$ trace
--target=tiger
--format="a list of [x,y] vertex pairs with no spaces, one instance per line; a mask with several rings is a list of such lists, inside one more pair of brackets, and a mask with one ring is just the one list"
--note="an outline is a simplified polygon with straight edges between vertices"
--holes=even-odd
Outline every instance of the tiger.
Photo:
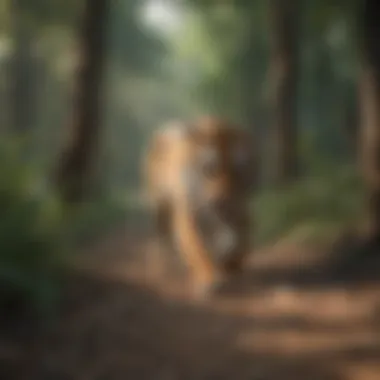
[[144,175],[149,205],[155,220],[155,228],[160,246],[168,248],[172,241],[192,274],[195,292],[200,295],[207,295],[224,283],[227,278],[241,271],[250,248],[251,218],[249,207],[251,195],[256,186],[256,157],[252,137],[250,132],[218,117],[204,116],[192,122],[174,121],[168,123],[154,132],[149,142],[144,161]]

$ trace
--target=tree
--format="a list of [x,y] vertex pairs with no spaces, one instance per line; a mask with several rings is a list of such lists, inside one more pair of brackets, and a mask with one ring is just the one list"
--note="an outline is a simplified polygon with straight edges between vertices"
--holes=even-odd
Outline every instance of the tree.
[[71,202],[81,201],[89,187],[92,175],[93,163],[98,139],[100,123],[101,91],[102,74],[104,63],[104,56],[106,29],[106,24],[109,2],[105,0],[86,0],[83,15],[83,29],[79,37],[81,58],[77,74],[74,94],[73,111],[72,119],[68,125],[68,136],[55,175],[56,183],[64,200]]
[[296,0],[271,0],[270,5],[270,20],[272,43],[272,50],[270,76],[271,81],[271,111],[273,118],[274,168],[274,173],[275,180],[279,185],[287,182],[295,177],[297,168],[297,96],[296,92],[297,84],[297,18],[298,5]]
[[361,23],[361,52],[360,93],[361,127],[361,156],[362,170],[368,191],[368,218],[371,236],[378,242],[380,238],[380,46],[378,42],[380,37],[380,25],[378,21],[379,14],[376,2],[375,0],[365,0],[364,5]]

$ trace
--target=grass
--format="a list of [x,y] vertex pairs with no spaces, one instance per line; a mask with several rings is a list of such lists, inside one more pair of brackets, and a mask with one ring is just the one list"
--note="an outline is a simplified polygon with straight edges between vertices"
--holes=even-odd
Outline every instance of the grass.
[[253,203],[253,211],[257,227],[255,234],[259,245],[283,239],[289,239],[295,241],[308,241],[312,242],[331,238],[335,236],[341,229],[356,223],[362,216],[364,193],[362,184],[354,169],[350,167],[340,167],[325,174],[300,180],[289,186],[280,190],[267,190],[259,194]]

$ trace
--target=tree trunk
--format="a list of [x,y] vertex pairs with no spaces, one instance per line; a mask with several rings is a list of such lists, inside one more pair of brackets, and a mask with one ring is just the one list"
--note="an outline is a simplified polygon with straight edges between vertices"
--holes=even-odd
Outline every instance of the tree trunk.
[[380,36],[379,10],[375,0],[365,0],[364,5],[362,23],[362,42],[361,46],[362,50],[362,62],[360,76],[360,100],[361,122],[361,147],[360,151],[361,157],[362,171],[368,190],[368,203],[367,207],[369,227],[369,231],[372,237],[376,242],[380,242],[380,46],[379,42]]
[[83,13],[82,29],[80,37],[80,62],[77,73],[73,98],[73,116],[68,126],[68,134],[66,144],[63,150],[55,175],[56,183],[65,201],[72,202],[81,201],[91,186],[92,177],[94,173],[94,163],[97,147],[100,125],[100,110],[102,102],[100,97],[102,93],[101,87],[104,62],[104,56],[108,5],[108,0],[86,0]]
[[297,173],[297,102],[296,90],[297,86],[297,11],[298,5],[296,0],[271,0],[270,5],[272,48],[270,79],[271,83],[271,106],[274,152],[274,178],[276,183],[280,185],[289,182],[294,179]]
[[342,135],[345,141],[346,150],[349,157],[357,164],[358,158],[358,152],[359,148],[358,143],[359,126],[360,122],[359,119],[359,115],[358,92],[356,88],[352,90],[350,85],[347,89],[343,87],[343,91],[346,90],[344,101],[345,101],[343,112],[343,119],[342,123],[341,128]]

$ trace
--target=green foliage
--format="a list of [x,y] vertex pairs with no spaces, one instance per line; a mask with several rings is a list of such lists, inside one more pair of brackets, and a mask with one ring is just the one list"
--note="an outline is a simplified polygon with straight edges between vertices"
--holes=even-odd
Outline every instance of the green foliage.
[[297,239],[302,235],[303,239],[321,240],[332,237],[337,231],[358,221],[361,216],[364,192],[362,185],[353,167],[335,167],[328,169],[324,174],[300,180],[293,185],[283,189],[273,190],[265,190],[258,195],[254,203],[254,212],[257,228],[254,235],[259,245],[290,237]]
[[22,22],[27,22],[37,28],[44,28],[48,26],[60,24],[61,25],[69,25],[73,26],[78,19],[80,12],[83,8],[84,0],[79,0],[17,0],[9,9],[14,11],[17,17],[22,17]]
[[108,194],[105,199],[85,203],[74,210],[69,219],[71,225],[66,230],[65,235],[67,240],[70,241],[72,246],[84,245],[90,242],[93,242],[95,238],[100,238],[118,226],[123,225],[129,228],[139,228],[146,221],[144,211],[140,204],[135,200],[133,194],[124,194],[123,197],[111,196]]
[[165,53],[165,47],[161,39],[156,37],[153,33],[144,28],[139,16],[144,2],[143,0],[129,0],[127,1],[115,0],[110,3],[111,7],[109,29],[109,54],[110,58],[117,61],[130,72],[141,74],[156,71],[159,69],[157,64]]
[[140,206],[132,194],[107,194],[105,198],[91,201],[74,208],[65,207],[49,187],[37,166],[32,164],[24,154],[27,141],[6,139],[0,145],[0,208],[2,217],[0,223],[0,301],[15,298],[21,302],[25,302],[38,313],[43,313],[47,316],[55,311],[60,298],[61,287],[64,283],[65,273],[68,269],[79,244],[87,243],[96,237],[102,236],[117,225],[125,223],[135,227],[145,220]]
[[265,18],[265,8],[262,2],[253,2],[249,4],[245,2],[223,3],[189,1],[190,6],[186,9],[183,31],[172,39],[173,52],[178,66],[182,67],[182,71],[189,71],[188,80],[183,83],[185,92],[190,92],[199,106],[201,112],[213,112],[244,123],[251,118],[253,111],[261,102],[260,96],[267,56],[267,49],[262,48],[266,41],[266,33],[262,23]]
[[19,143],[12,143],[8,142],[0,144],[0,208],[2,216],[0,223],[0,282],[5,295],[19,294],[30,301],[33,306],[39,311],[51,311],[59,289],[60,277],[63,261],[62,253],[64,248],[61,240],[62,212],[58,199],[45,189],[42,181],[37,172],[30,165],[23,162]]

